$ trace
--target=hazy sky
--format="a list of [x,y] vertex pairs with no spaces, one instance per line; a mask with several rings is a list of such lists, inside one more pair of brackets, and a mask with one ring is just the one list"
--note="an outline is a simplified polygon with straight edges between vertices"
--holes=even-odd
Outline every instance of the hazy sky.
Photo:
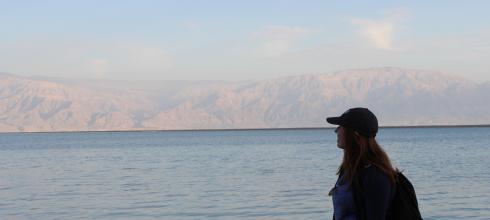
[[389,66],[437,70],[458,74],[477,82],[490,81],[490,1],[333,1],[238,1],[186,0],[164,1],[111,1],[107,0],[53,1],[22,1],[0,0],[0,71],[21,75],[36,75],[77,78],[140,79],[208,79],[233,80],[270,78],[291,75],[323,73],[346,69],[385,66]]

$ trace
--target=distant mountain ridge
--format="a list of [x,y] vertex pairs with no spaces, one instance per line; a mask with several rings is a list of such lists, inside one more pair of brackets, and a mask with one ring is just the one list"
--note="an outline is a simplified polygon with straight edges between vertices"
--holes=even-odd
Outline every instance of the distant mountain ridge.
[[79,131],[134,130],[215,129],[251,128],[326,127],[325,117],[340,114],[349,107],[366,106],[373,110],[378,116],[382,126],[449,125],[490,124],[490,82],[478,84],[462,78],[438,72],[387,67],[377,68],[350,70],[324,74],[295,76],[264,80],[235,82],[215,81],[134,81],[110,81],[94,80],[78,81],[63,79],[36,77],[21,77],[8,74],[0,74],[0,131],[6,132],[23,131]]

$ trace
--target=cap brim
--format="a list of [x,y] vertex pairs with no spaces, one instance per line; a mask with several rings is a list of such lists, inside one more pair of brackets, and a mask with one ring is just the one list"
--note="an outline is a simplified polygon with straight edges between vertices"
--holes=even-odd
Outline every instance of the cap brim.
[[330,117],[326,118],[326,121],[331,124],[338,125],[342,124],[341,123],[340,117]]

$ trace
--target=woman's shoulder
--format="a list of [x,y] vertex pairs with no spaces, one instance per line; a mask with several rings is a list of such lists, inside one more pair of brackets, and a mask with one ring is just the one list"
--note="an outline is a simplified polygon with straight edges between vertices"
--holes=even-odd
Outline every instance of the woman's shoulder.
[[378,185],[378,184],[390,186],[390,180],[388,176],[379,168],[372,164],[370,164],[365,166],[364,167],[361,172],[361,179],[364,184],[365,185],[369,185],[374,184]]
[[373,175],[374,174],[384,174],[382,170],[375,165],[370,163],[371,164],[364,165],[361,172],[363,174]]

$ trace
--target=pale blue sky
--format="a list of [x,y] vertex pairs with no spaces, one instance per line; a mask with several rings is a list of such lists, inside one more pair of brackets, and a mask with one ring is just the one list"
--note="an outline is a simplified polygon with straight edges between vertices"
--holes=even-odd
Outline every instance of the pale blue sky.
[[227,80],[262,79],[293,75],[323,73],[346,69],[385,66],[390,66],[436,70],[457,74],[477,82],[490,81],[490,1],[295,1],[182,1],[47,1],[0,1],[0,71],[20,75],[37,75],[73,78],[142,79]]

